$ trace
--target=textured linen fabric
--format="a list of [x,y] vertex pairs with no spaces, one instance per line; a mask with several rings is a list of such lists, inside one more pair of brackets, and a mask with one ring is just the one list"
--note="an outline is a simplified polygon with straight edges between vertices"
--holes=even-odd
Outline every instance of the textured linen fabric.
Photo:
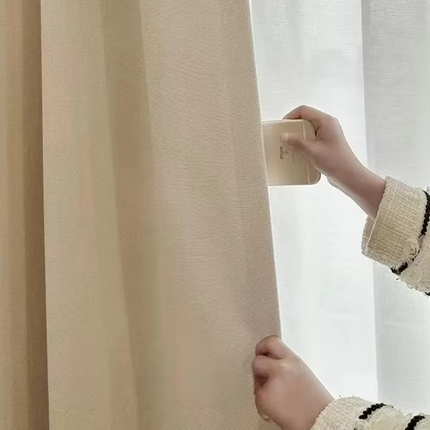
[[247,430],[267,428],[255,412],[250,368],[255,343],[267,335],[279,332],[277,303],[267,193],[248,6],[248,1],[106,0],[102,1],[28,0],[0,0],[0,228],[0,276],[2,293],[0,300],[0,427],[4,430],[226,430]]
[[39,4],[35,1],[2,1],[0,3],[0,428],[9,430],[44,430],[48,428],[47,361],[45,318],[45,282],[42,159],[41,59]]

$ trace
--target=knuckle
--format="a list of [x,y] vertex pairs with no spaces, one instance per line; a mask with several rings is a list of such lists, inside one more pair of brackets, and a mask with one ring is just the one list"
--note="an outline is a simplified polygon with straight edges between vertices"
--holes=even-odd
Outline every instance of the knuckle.
[[280,339],[276,336],[274,335],[272,335],[266,338],[266,343],[269,348],[271,347],[275,347],[279,343]]
[[293,135],[288,138],[288,145],[293,148],[299,148],[303,145],[303,141],[298,136],[294,135]]
[[292,380],[296,378],[294,377],[295,371],[294,366],[293,366],[286,360],[282,360],[277,363],[276,368],[275,368],[273,373],[275,377],[276,378],[284,380]]
[[257,411],[260,416],[266,416],[265,412],[267,408],[267,405],[270,404],[270,394],[269,392],[269,397],[267,392],[263,390],[263,391],[259,392],[255,399],[255,403]]
[[337,118],[329,115],[327,119],[328,123],[329,123],[336,126],[339,125],[339,122]]
[[278,364],[280,369],[283,373],[292,374],[292,375],[299,371],[302,366],[302,362],[301,358],[295,355],[291,355],[286,359],[281,360]]
[[252,367],[254,370],[259,367],[259,365],[263,363],[264,357],[262,356],[257,356],[253,359],[252,363]]
[[291,367],[290,363],[286,360],[280,360],[278,364],[278,368],[279,372],[286,374],[290,372],[291,371]]
[[300,369],[302,366],[304,362],[303,361],[298,355],[294,354],[290,356],[288,360],[290,365],[293,369]]
[[270,391],[268,390],[264,390],[259,393],[259,396],[257,400],[258,406],[260,413],[264,413],[267,405],[270,404],[270,400],[272,397],[272,395]]
[[303,139],[299,138],[297,138],[295,142],[296,149],[297,148],[303,148],[305,147],[305,143],[304,143]]
[[294,381],[298,376],[298,371],[296,367],[290,363],[286,362],[281,362],[283,363],[279,363],[278,368],[276,372],[277,377],[285,381]]

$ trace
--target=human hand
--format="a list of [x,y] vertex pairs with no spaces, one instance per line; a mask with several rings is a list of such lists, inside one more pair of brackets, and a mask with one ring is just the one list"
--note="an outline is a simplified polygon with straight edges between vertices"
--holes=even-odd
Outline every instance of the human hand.
[[304,362],[275,335],[264,339],[256,346],[255,357],[252,368],[253,370],[256,406],[259,413],[264,419],[275,422],[282,430],[311,430],[321,412],[332,402],[333,398]]
[[297,152],[306,158],[317,170],[326,175],[330,183],[341,190],[355,201],[370,217],[375,218],[385,189],[386,181],[370,171],[359,161],[348,144],[338,120],[327,114],[307,106],[302,106],[295,109],[285,116],[284,119],[301,119],[310,121],[316,131],[316,141],[307,141],[294,134],[285,134],[280,137],[289,150]]
[[337,119],[327,114],[307,106],[302,106],[295,109],[285,116],[284,119],[303,119],[311,122],[315,130],[316,136],[316,141],[307,141],[294,134],[284,134],[281,139],[291,151],[297,152],[304,156],[316,169],[325,175],[331,183],[341,189],[348,184],[351,178],[362,174],[365,168],[359,161],[351,149],[345,137],[340,124]]

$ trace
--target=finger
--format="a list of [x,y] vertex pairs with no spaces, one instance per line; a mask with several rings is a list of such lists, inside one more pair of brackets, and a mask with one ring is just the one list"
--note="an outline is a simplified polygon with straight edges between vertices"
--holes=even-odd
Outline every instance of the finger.
[[272,421],[269,416],[266,415],[262,413],[259,413],[260,417],[266,422],[268,423],[272,423]]
[[259,394],[260,390],[265,384],[268,380],[267,378],[262,378],[254,376],[254,385],[253,383],[254,389],[254,396],[256,396]]
[[323,120],[328,117],[328,115],[316,109],[312,108],[308,106],[299,106],[286,115],[283,119],[301,119],[309,121],[316,127],[320,125]]
[[255,351],[255,355],[265,355],[272,358],[278,359],[282,359],[287,357],[293,353],[282,341],[279,337],[275,336],[269,336],[264,339],[257,344]]
[[281,142],[286,145],[288,149],[299,153],[309,160],[313,160],[315,149],[315,144],[306,140],[295,134],[283,133],[281,136]]
[[273,422],[272,421],[270,417],[266,412],[266,402],[264,401],[264,397],[261,393],[257,391],[257,393],[255,397],[255,405],[258,413],[263,420],[269,423]]
[[252,369],[254,378],[258,378],[259,380],[264,379],[268,379],[270,374],[272,373],[277,362],[277,360],[264,355],[257,355],[254,359],[252,365]]

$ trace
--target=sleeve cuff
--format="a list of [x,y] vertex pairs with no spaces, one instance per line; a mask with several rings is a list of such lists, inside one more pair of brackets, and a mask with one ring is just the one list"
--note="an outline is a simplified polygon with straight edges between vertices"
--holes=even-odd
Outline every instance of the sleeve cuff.
[[428,233],[424,238],[422,242],[420,251],[413,263],[409,265],[407,269],[401,274],[400,279],[407,284],[408,287],[430,295],[430,236]]
[[343,398],[333,402],[321,413],[313,427],[312,430],[350,430],[354,429],[360,415],[365,410],[371,405],[371,403],[361,399],[353,397],[349,398]]
[[[399,411],[389,406],[386,406],[373,412],[367,419],[360,419],[360,415],[373,404],[359,398],[352,397],[350,398],[342,398],[331,403],[320,415],[311,430],[366,430],[370,429],[375,430],[402,429],[407,428],[414,416],[410,414],[406,416]],[[424,418],[416,428],[422,430],[430,430],[430,421],[428,415],[423,415]]]
[[368,218],[363,235],[362,250],[364,255],[387,266],[397,268],[414,257],[419,250],[418,240],[422,227],[426,206],[426,197],[422,190],[410,187],[390,177],[386,181],[386,188],[375,220]]

